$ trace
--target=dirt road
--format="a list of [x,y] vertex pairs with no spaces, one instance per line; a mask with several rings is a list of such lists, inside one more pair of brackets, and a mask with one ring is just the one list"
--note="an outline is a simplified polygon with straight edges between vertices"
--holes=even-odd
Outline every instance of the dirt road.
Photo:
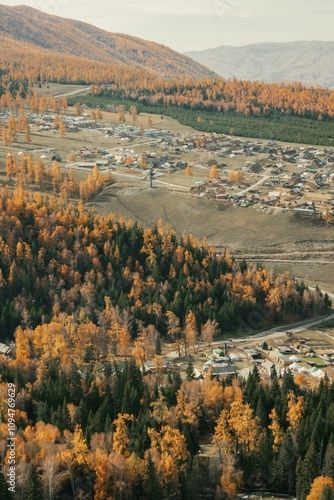
[[60,93],[56,93],[56,96],[57,98],[62,97],[74,96],[75,95],[82,94],[82,93],[90,91],[90,86],[89,86],[78,90],[69,92]]
[[238,195],[242,195],[251,190],[257,187],[258,186],[263,184],[266,180],[270,179],[270,176],[266,175],[264,175],[261,179],[252,185],[245,189],[237,193]]

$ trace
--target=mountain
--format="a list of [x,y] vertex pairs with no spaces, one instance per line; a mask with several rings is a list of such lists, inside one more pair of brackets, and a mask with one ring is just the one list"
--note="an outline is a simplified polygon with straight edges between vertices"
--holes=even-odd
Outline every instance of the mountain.
[[267,82],[276,82],[299,81],[334,88],[334,42],[310,41],[300,41],[285,43],[260,43],[237,47],[233,46],[221,46],[216,48],[200,51],[186,52],[189,56],[199,63],[203,63],[218,74],[227,78],[235,77],[239,79],[256,80]]
[[20,41],[41,49],[45,49],[55,52],[107,63],[127,65],[132,68],[144,69],[158,74],[163,77],[172,77],[177,75],[184,78],[190,77],[197,79],[216,76],[212,71],[189,58],[165,46],[128,35],[108,32],[83,22],[51,15],[26,6],[20,6],[12,7],[0,5],[0,35],[1,39]]

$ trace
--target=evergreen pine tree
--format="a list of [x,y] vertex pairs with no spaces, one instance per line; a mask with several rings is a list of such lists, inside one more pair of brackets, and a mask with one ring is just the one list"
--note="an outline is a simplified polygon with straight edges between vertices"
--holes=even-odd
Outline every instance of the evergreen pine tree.
[[72,431],[71,419],[69,410],[67,405],[67,401],[65,397],[63,403],[62,407],[61,414],[63,429],[59,429],[62,430],[67,429],[71,429]]
[[187,364],[186,371],[186,377],[188,381],[192,380],[193,378],[193,374],[194,366],[191,360],[192,359],[189,359]]
[[97,412],[102,402],[102,398],[100,397],[99,390],[95,382],[95,381],[91,384],[91,388],[89,392],[85,398],[85,401],[87,410],[92,410],[93,414]]
[[304,460],[299,458],[296,471],[297,475],[296,486],[296,491],[298,500],[305,500],[310,491],[311,485],[315,478],[320,475],[319,464],[319,455],[316,450],[315,444],[312,441],[305,456]]
[[112,428],[112,424],[113,420],[111,418],[109,414],[108,413],[104,426],[104,430],[103,432],[107,434],[107,433],[111,432]]
[[292,438],[290,433],[287,433],[285,436],[280,449],[276,464],[273,465],[273,481],[276,491],[293,495],[295,491],[296,473],[296,455]]
[[0,471],[0,499],[3,500],[12,500],[13,498],[12,492],[8,491],[8,483],[7,483],[4,475]]
[[162,495],[161,488],[157,472],[151,455],[149,452],[147,460],[144,481],[144,498],[148,500],[160,500]]
[[289,393],[287,392],[292,391],[296,394],[298,393],[296,384],[295,384],[293,375],[290,369],[286,369],[284,373],[282,385],[282,393],[285,397]]
[[82,428],[86,428],[85,427],[87,423],[88,416],[88,412],[87,408],[83,399],[81,399],[78,408],[76,409],[75,418],[76,422],[81,425]]
[[260,440],[259,447],[259,451],[257,455],[257,459],[259,474],[263,477],[270,477],[272,472],[272,465],[274,461],[274,452],[272,448],[272,436],[266,435]]
[[[324,434],[324,421],[320,412],[318,415],[315,422],[311,436],[311,440],[315,445],[317,452],[320,452],[323,446]],[[321,458],[319,453],[319,460]],[[319,462],[319,466],[320,468],[320,464]]]
[[157,355],[161,355],[162,350],[161,343],[161,338],[160,334],[157,334],[155,344],[155,352]]
[[270,376],[271,384],[271,394],[274,400],[278,397],[280,396],[280,386],[279,386],[277,373],[274,365],[271,370]]
[[263,400],[261,396],[260,396],[257,402],[255,415],[258,417],[260,421],[260,425],[264,428],[266,428],[269,424],[269,420],[267,412],[263,403]]
[[334,481],[334,443],[332,440],[328,445],[325,454],[322,471],[323,475],[327,476],[333,479]]
[[310,437],[311,432],[309,424],[309,419],[303,419],[301,422],[296,434],[296,437],[298,445],[298,451],[300,456],[305,456],[306,453],[309,445]]
[[24,499],[27,500],[44,500],[44,499],[41,480],[35,466],[31,466],[28,476],[24,495]]
[[80,373],[78,372],[78,368],[76,364],[72,361],[69,377],[69,401],[76,405],[79,405],[80,401],[83,396],[83,392],[82,388],[81,379]]
[[322,491],[321,496],[319,500],[331,500],[334,498],[333,495],[334,490],[332,489],[327,485],[325,485]]
[[199,449],[198,434],[197,430],[192,427],[187,423],[185,423],[179,427],[180,432],[183,434],[186,439],[187,447],[187,448],[192,456],[196,455],[198,453]]
[[207,458],[196,456],[186,470],[185,477],[185,498],[188,500],[202,500],[214,498],[215,489],[210,471],[209,462]]

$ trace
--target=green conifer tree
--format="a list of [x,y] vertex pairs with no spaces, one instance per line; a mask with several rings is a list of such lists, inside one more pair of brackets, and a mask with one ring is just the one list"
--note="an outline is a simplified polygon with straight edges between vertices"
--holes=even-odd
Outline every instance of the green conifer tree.
[[8,491],[8,484],[6,481],[4,474],[0,472],[0,499],[3,500],[12,500],[13,498],[12,492]]
[[273,464],[273,482],[276,491],[292,495],[295,493],[296,471],[296,452],[292,438],[290,433],[287,433],[284,438],[280,449],[276,464]]
[[188,381],[192,380],[193,378],[193,374],[194,366],[191,360],[192,359],[189,359],[187,364],[186,371],[186,377]]
[[296,491],[298,500],[305,500],[310,491],[311,485],[315,478],[320,475],[319,464],[319,455],[317,452],[314,442],[311,442],[305,457],[303,461],[300,457],[297,464],[296,474],[297,478],[296,483]]
[[325,485],[322,491],[321,496],[319,500],[331,500],[334,498],[333,493],[334,490],[332,489],[327,485]]
[[327,476],[333,479],[334,481],[334,443],[332,440],[328,445],[325,453],[322,471],[323,475]]
[[161,486],[159,480],[155,465],[154,464],[150,452],[148,455],[144,479],[144,497],[148,500],[161,500],[162,494],[161,490]]
[[44,500],[44,496],[43,493],[41,480],[35,466],[31,466],[28,476],[24,496],[24,500]]

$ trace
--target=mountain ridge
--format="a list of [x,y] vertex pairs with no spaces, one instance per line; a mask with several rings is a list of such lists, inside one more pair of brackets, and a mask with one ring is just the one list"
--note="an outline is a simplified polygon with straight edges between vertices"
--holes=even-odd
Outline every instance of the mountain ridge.
[[197,80],[204,77],[215,78],[216,74],[204,66],[195,62],[190,58],[175,51],[163,45],[121,33],[112,33],[83,22],[47,14],[38,10],[24,5],[12,7],[0,5],[0,35],[19,41],[32,44],[38,48],[46,49],[63,54],[71,55],[111,64],[124,64],[134,68],[145,69],[165,77],[173,77],[177,75],[183,78],[191,77]]
[[221,46],[201,51],[193,51],[184,53],[198,62],[205,61],[206,66],[225,78],[230,78],[234,77],[245,80],[257,80],[265,82],[286,82],[299,81],[303,83],[323,86],[334,89],[334,41],[315,41],[275,42],[269,42],[252,44],[240,46]]

